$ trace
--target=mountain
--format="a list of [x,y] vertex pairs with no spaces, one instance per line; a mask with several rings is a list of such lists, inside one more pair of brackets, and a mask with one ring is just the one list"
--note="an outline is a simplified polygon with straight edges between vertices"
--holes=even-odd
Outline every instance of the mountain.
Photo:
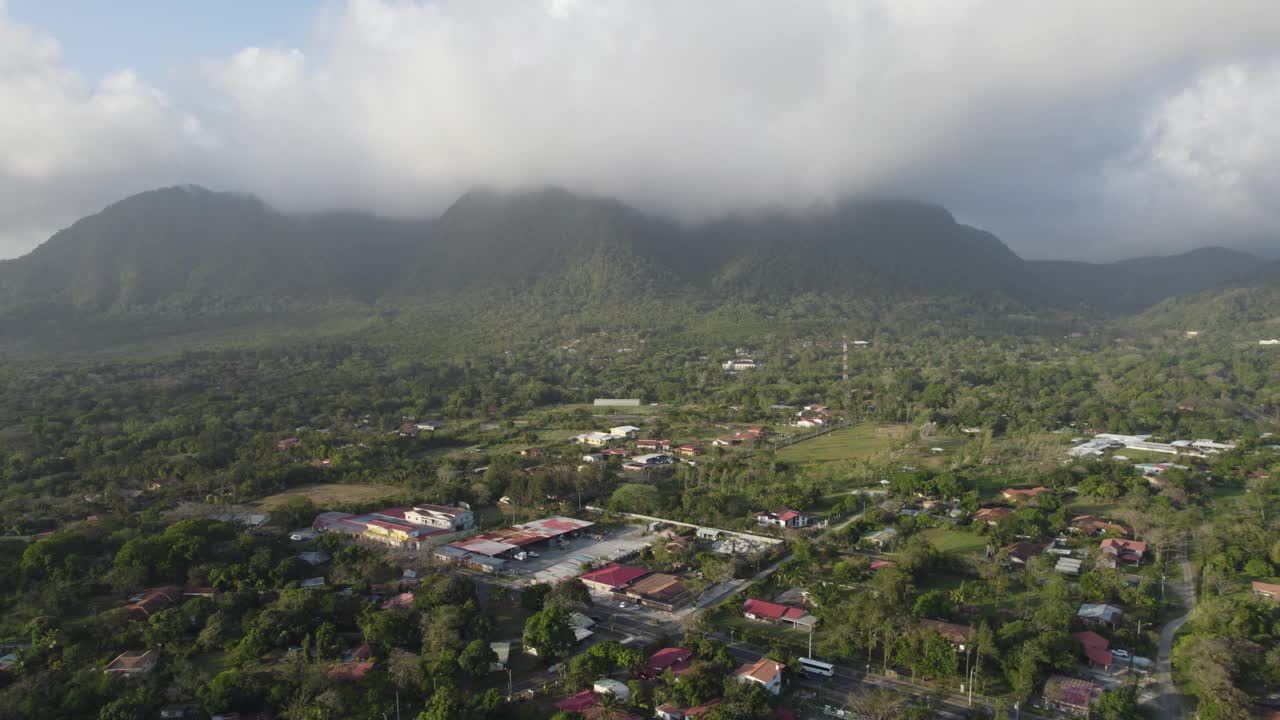
[[1261,340],[1280,336],[1280,261],[1265,262],[1258,260],[1247,273],[1215,288],[1183,296],[1167,298],[1146,310],[1134,319],[1134,324],[1142,329],[1181,332],[1186,330],[1213,331],[1226,329],[1242,333],[1255,333]]
[[1255,272],[1261,260],[1252,254],[1220,247],[1207,247],[1172,256],[1136,258],[1105,264],[1065,261],[1035,261],[1028,263],[1041,300],[1059,306],[1083,306],[1126,313],[1138,311],[1151,306],[1166,298],[1197,293],[1246,277]]
[[412,224],[390,222],[359,213],[298,217],[278,213],[256,198],[186,186],[147,192],[125,199],[62,230],[26,256],[0,264],[0,303],[49,302],[100,311],[189,302],[234,302],[252,298],[275,298],[314,301],[337,298],[373,299],[382,291],[382,280],[412,255],[418,233]]
[[474,290],[518,293],[531,290],[576,297],[624,292],[637,293],[672,291],[682,285],[676,271],[664,260],[680,232],[673,224],[644,215],[614,200],[577,196],[557,188],[520,193],[479,190],[466,193],[431,224],[430,231],[419,247],[412,270],[398,282],[401,295],[428,297]]
[[556,188],[514,193],[480,189],[463,195],[438,218],[402,223],[356,213],[299,216],[278,212],[256,198],[186,186],[141,193],[76,222],[24,257],[0,263],[0,308],[26,307],[26,327],[32,326],[32,307],[54,306],[92,313],[134,312],[151,308],[262,308],[284,303],[312,306],[334,301],[378,302],[392,307],[425,302],[523,302],[543,297],[563,300],[677,298],[774,302],[805,294],[893,302],[918,298],[994,298],[1028,307],[1085,309],[1094,312],[1132,312],[1173,296],[1205,290],[1256,272],[1259,261],[1251,255],[1221,248],[1107,264],[1024,261],[992,234],[958,223],[945,208],[917,201],[887,198],[850,200],[800,211],[745,214],[689,227],[643,213],[612,199],[580,196]]
[[850,200],[831,207],[819,207],[804,213],[772,213],[741,217],[713,223],[697,231],[690,245],[701,250],[709,284],[718,291],[762,297],[810,292],[846,294],[857,296],[943,296],[979,293],[1019,294],[1023,289],[1018,279],[1023,261],[992,234],[957,223],[949,212],[939,206],[901,199]]

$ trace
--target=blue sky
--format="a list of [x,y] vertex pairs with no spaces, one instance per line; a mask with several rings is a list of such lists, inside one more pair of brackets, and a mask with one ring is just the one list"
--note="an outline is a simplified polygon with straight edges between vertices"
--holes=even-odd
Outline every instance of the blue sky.
[[148,83],[164,88],[172,83],[176,75],[203,61],[224,58],[247,46],[300,47],[305,45],[323,0],[64,0],[8,0],[8,15],[14,20],[58,39],[67,66],[83,75],[91,84],[114,70],[131,67]]

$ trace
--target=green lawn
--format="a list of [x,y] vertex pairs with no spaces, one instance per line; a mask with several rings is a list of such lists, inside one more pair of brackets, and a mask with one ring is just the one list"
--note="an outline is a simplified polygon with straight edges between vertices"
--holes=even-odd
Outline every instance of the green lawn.
[[945,528],[932,528],[923,531],[923,535],[941,552],[970,555],[980,555],[984,553],[988,541],[986,537],[970,532]]
[[780,450],[776,455],[779,460],[794,463],[817,463],[867,459],[886,452],[907,433],[906,425],[867,422],[835,431],[820,437],[798,443]]

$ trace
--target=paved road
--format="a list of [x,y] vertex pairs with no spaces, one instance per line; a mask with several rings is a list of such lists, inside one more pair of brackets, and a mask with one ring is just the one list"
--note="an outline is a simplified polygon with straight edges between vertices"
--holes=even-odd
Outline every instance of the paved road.
[[1186,707],[1173,682],[1171,666],[1171,654],[1174,638],[1178,630],[1190,617],[1195,605],[1194,586],[1190,562],[1184,561],[1181,565],[1183,576],[1183,583],[1171,583],[1170,586],[1182,595],[1188,612],[1165,625],[1160,634],[1157,661],[1157,676],[1159,691],[1155,699],[1159,717],[1180,720],[1186,716]]

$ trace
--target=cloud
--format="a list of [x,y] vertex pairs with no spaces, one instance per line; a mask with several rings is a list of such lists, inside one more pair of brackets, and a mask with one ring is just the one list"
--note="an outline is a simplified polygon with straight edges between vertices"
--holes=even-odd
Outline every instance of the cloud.
[[[1269,0],[1173,0],[1016,2],[1012,0],[794,0],[783,7],[766,0],[434,0],[352,0],[319,18],[315,40],[303,49],[255,47],[206,63],[180,91],[181,107],[125,72],[89,89],[62,67],[55,43],[0,17],[0,98],[7,107],[46,107],[42,117],[0,119],[0,189],[27,198],[27,211],[0,211],[0,239],[17,227],[49,227],[148,184],[195,181],[254,192],[288,210],[361,208],[403,216],[438,212],[467,187],[552,185],[623,198],[648,209],[692,219],[765,206],[801,207],[847,194],[893,192],[934,198],[1033,256],[1107,256],[1180,249],[1216,240],[1222,227],[1234,237],[1258,237],[1279,227],[1266,198],[1274,195],[1279,137],[1269,122],[1280,94],[1280,7]],[[12,67],[25,67],[28,80],[15,82]]]

